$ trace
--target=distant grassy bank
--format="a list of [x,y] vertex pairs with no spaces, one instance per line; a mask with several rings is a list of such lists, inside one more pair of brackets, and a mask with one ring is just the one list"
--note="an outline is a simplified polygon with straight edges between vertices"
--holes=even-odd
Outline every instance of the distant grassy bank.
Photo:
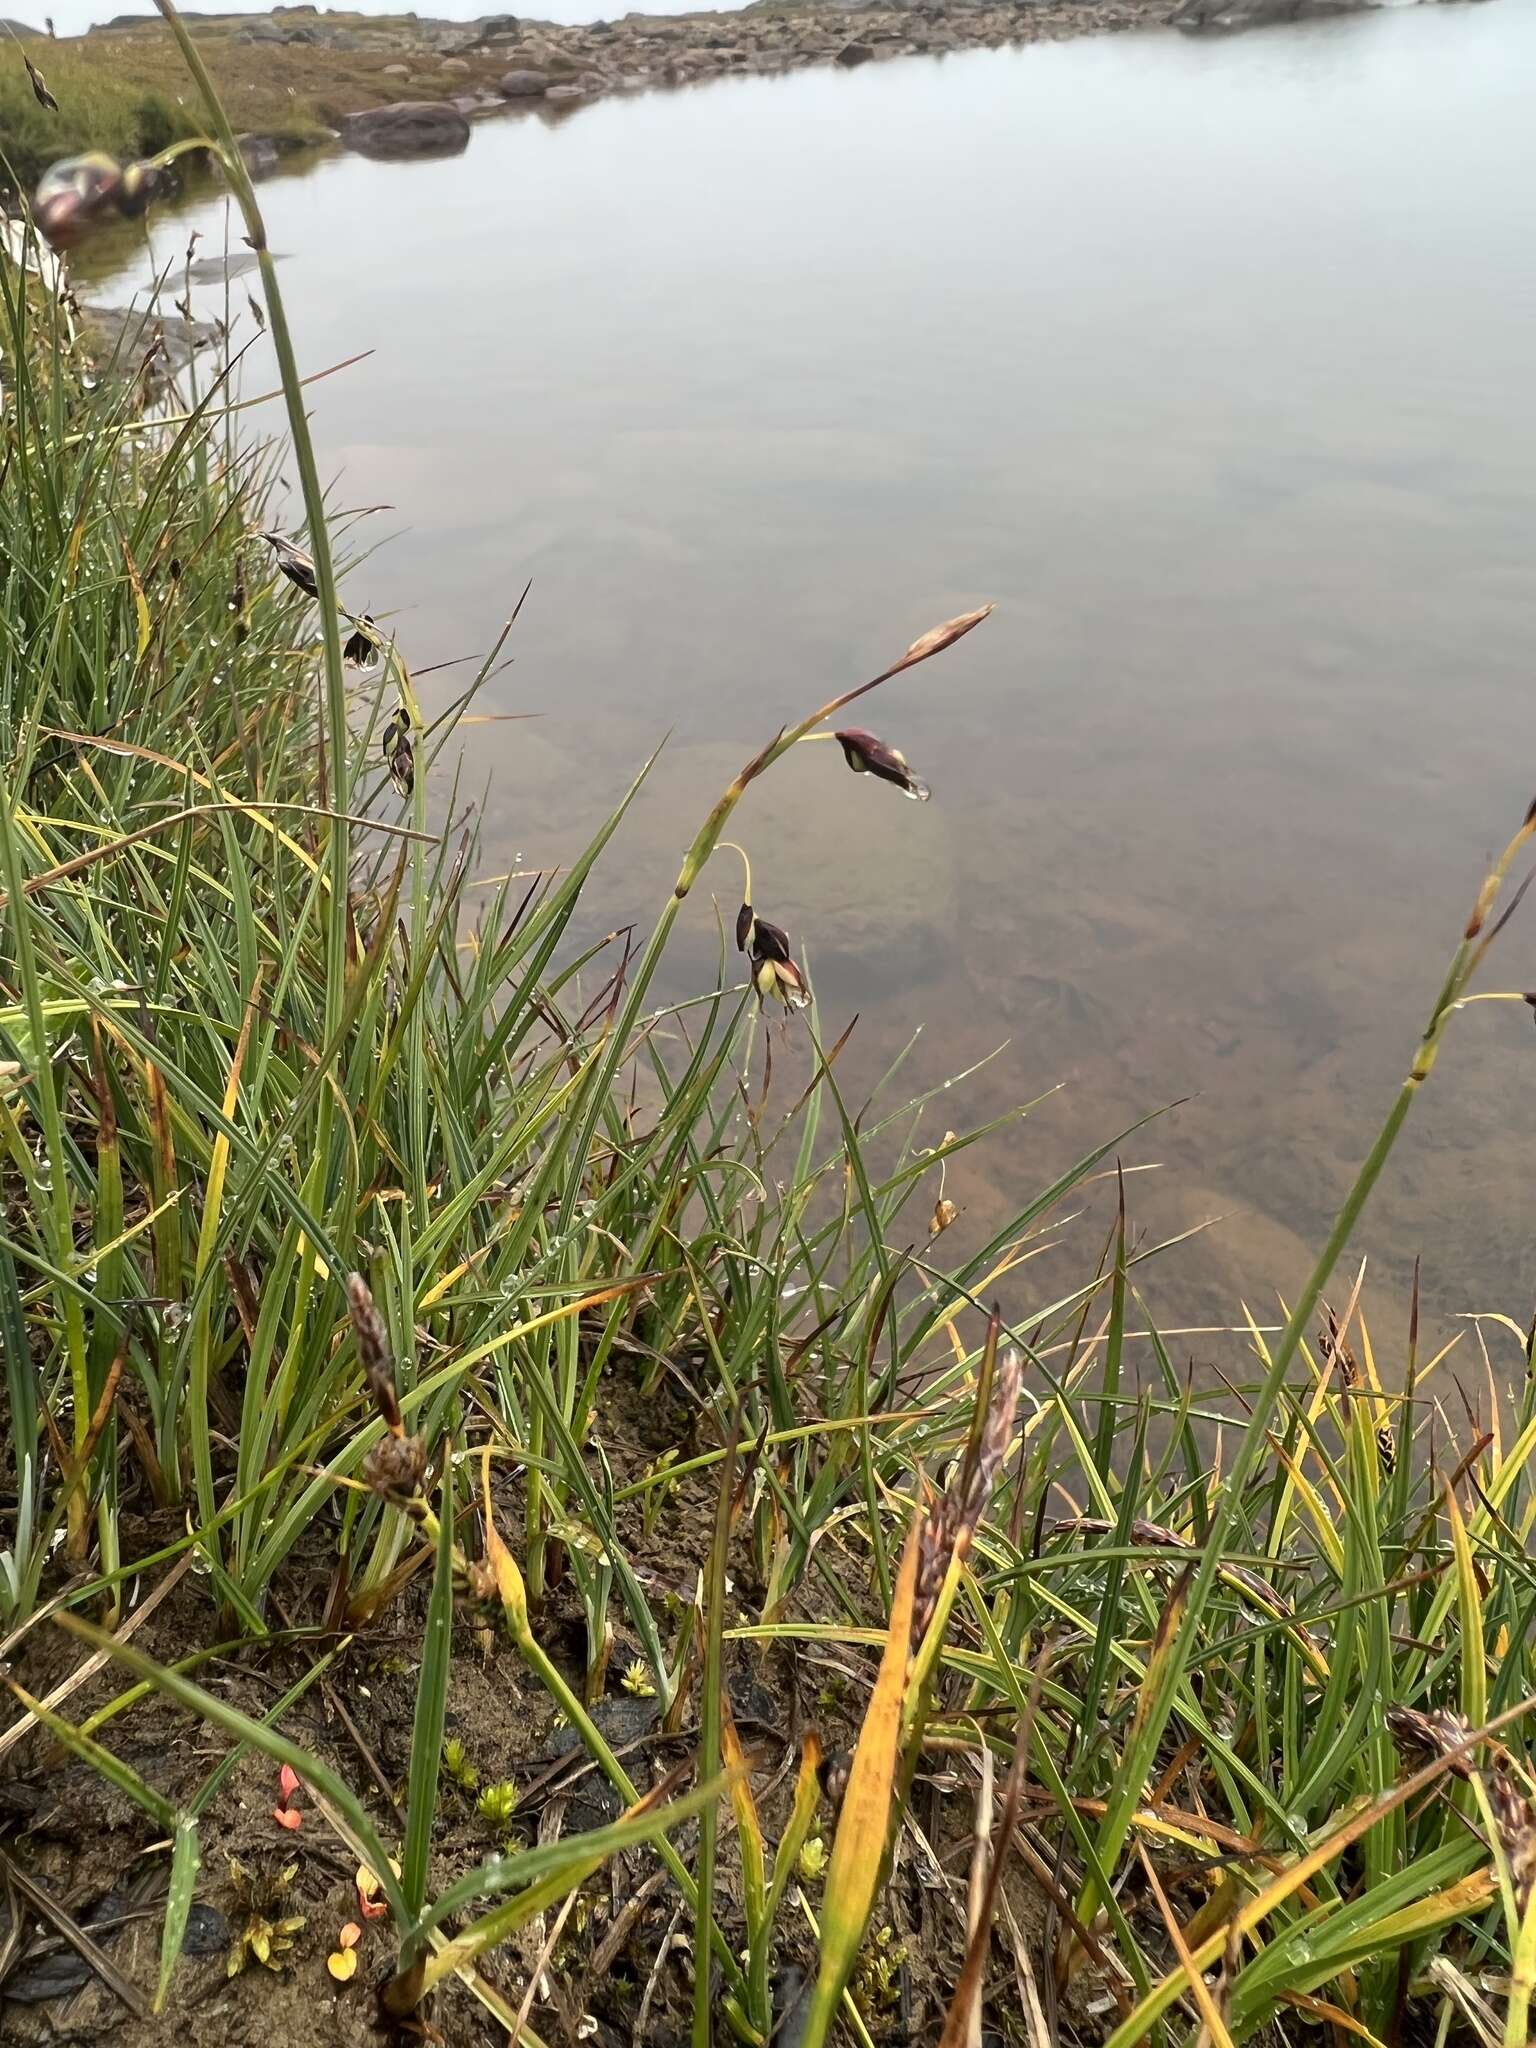
[[[40,39],[27,47],[60,105],[54,113],[37,101],[16,47],[8,43],[0,74],[0,144],[6,184],[30,187],[53,160],[91,150],[106,150],[123,161],[151,155],[196,127],[177,95],[159,90],[130,63],[118,66],[107,53],[106,41],[45,42]],[[131,44],[147,51],[148,39],[135,37]]]
[[[34,96],[18,46],[7,39],[0,71],[0,176],[14,188],[30,188],[52,161],[89,150],[105,150],[122,159],[148,156],[176,140],[201,132],[201,118],[174,46],[159,21],[147,20],[141,29],[54,41],[38,38],[24,45],[60,105],[57,113],[46,110]],[[491,85],[507,67],[506,53],[463,56],[446,69],[441,55],[423,46],[356,51],[315,44],[248,43],[239,39],[252,17],[199,26],[196,40],[238,131],[320,141],[344,114],[402,99],[442,99]],[[411,62],[409,79],[384,74],[405,57]],[[326,16],[328,27],[344,24],[346,17]]]

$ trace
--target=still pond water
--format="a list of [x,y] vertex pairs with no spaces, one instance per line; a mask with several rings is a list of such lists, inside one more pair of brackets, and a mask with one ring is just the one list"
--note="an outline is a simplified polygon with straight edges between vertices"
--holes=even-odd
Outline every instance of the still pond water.
[[[500,864],[567,856],[664,732],[667,746],[598,893],[604,924],[648,923],[696,821],[735,768],[783,720],[871,673],[923,628],[990,597],[998,615],[945,660],[887,687],[861,711],[934,785],[927,807],[848,776],[832,746],[793,756],[739,813],[761,907],[808,948],[829,1035],[861,1013],[844,1071],[853,1097],[920,1024],[912,1087],[1007,1048],[930,1117],[930,1135],[1064,1085],[948,1183],[973,1233],[1139,1112],[1196,1098],[1127,1144],[1135,1222],[1154,1236],[1224,1218],[1145,1275],[1163,1317],[1222,1321],[1291,1289],[1386,1107],[1485,863],[1536,790],[1531,628],[1536,611],[1536,182],[1528,81],[1536,72],[1536,5],[1501,0],[1195,42],[1164,32],[742,81],[482,124],[461,159],[390,167],[343,155],[262,191],[305,364],[373,355],[312,391],[321,454],[380,545],[349,590],[395,623],[415,665],[480,650],[533,578],[494,708],[542,716],[475,730],[472,768],[492,775],[488,841]],[[1380,1313],[1395,1320],[1416,1250],[1435,1310],[1529,1308],[1536,1040],[1523,1007],[1484,1004],[1465,1014],[1366,1223]],[[1536,920],[1508,934],[1490,986],[1536,986]],[[1088,1226],[1028,1279],[1031,1299],[1073,1284],[1092,1251]],[[707,889],[690,906],[680,966],[709,972],[715,928]],[[162,261],[197,227],[217,247],[223,206],[156,222]],[[123,299],[149,272],[142,249],[99,297]],[[728,916],[739,884],[724,855],[714,880]],[[776,1055],[776,1088],[806,1060],[791,1042]]]

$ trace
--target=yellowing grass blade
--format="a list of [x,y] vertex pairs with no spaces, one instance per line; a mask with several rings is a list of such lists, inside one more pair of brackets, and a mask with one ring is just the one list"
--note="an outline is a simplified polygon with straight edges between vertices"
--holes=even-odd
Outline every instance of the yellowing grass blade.
[[762,1926],[766,1902],[766,1878],[764,1836],[743,1752],[727,1696],[722,1693],[721,1740],[723,1759],[732,1776],[731,1797],[740,1845],[744,1903],[750,1939],[755,1940]]
[[1452,1488],[1446,1485],[1445,1501],[1455,1557],[1461,1640],[1461,1710],[1473,1727],[1481,1726],[1487,1714],[1486,1669],[1481,1595],[1468,1533]]
[[821,2048],[851,1973],[871,1915],[884,1866],[899,1751],[902,1703],[906,1685],[921,1517],[909,1532],[893,1596],[890,1624],[877,1680],[861,1730],[829,1864],[821,1918],[821,1962],[802,2048]]
[[1173,1644],[1183,1620],[1195,1567],[1191,1564],[1185,1567],[1171,1588],[1158,1620],[1134,1714],[1130,1742],[1134,1742],[1143,1725],[1152,1700],[1156,1697]]
[[528,1633],[527,1595],[521,1572],[497,1529],[490,1484],[491,1446],[487,1441],[482,1452],[482,1479],[484,1502],[486,1561],[492,1570],[497,1596],[514,1639],[521,1642]]

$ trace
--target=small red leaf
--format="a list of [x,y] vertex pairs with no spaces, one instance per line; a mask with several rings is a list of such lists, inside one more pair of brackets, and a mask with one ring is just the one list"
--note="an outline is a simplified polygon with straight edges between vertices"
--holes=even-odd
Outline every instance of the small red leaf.
[[301,1781],[291,1767],[285,1763],[280,1769],[279,1778],[280,1790],[284,1804],[291,1803],[295,1794],[301,1788]]
[[299,1809],[286,1807],[273,1808],[273,1817],[279,1826],[290,1831],[296,1831],[301,1827],[303,1816]]

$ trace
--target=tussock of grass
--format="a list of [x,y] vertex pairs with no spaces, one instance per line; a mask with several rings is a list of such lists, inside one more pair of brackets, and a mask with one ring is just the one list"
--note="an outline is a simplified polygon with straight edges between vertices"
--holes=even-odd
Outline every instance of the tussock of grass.
[[[0,1636],[18,1706],[0,1752],[44,1730],[138,1806],[171,1861],[158,1995],[173,2005],[201,1838],[238,1758],[260,1750],[308,1786],[391,1915],[387,2011],[400,2019],[454,1980],[514,2025],[479,1961],[626,1850],[653,1852],[694,1935],[693,2039],[769,2037],[778,1960],[820,1926],[801,2043],[898,2030],[889,1996],[917,1867],[905,1825],[919,1773],[950,1766],[960,1797],[924,1809],[948,1868],[968,1848],[976,1877],[946,2041],[1019,1998],[1029,2042],[1229,2042],[1472,2038],[1525,2048],[1536,1965],[1536,1836],[1527,1717],[1536,1695],[1536,1376],[1521,1328],[1486,1317],[1487,1383],[1468,1412],[1415,1332],[1372,1331],[1356,1291],[1316,1337],[1335,1267],[1499,925],[1495,900],[1534,828],[1518,832],[1478,898],[1394,1107],[1280,1336],[1234,1330],[1218,1391],[1198,1390],[1155,1326],[1132,1219],[1054,1285],[1032,1254],[1127,1133],[1038,1189],[985,1245],[930,1227],[944,1160],[989,1132],[948,1132],[889,1075],[870,1103],[849,1102],[813,1005],[794,1021],[795,1085],[762,1081],[765,1025],[724,936],[718,980],[682,1003],[657,995],[668,940],[728,829],[749,836],[757,785],[846,704],[943,656],[983,612],[924,635],[874,679],[778,726],[704,818],[642,946],[574,940],[644,773],[571,869],[474,892],[475,837],[455,835],[454,721],[476,692],[424,712],[399,649],[346,693],[330,546],[275,277],[265,269],[321,609],[275,570],[264,528],[275,453],[238,434],[221,375],[145,413],[140,378],[88,376],[63,311],[8,260],[0,272],[7,396],[0,519],[0,1346],[5,1378]],[[445,1742],[457,1614],[563,1716],[626,1812],[613,1826],[437,1870],[433,1816],[471,1782]],[[424,1595],[405,1816],[293,1738],[290,1709],[389,1614],[419,1571]],[[112,1637],[124,1590],[191,1552],[206,1584],[206,1644],[242,1637],[259,1662],[273,1614],[294,1599],[329,1647],[258,1716]],[[27,1688],[27,1654],[49,1613],[204,1724],[224,1752],[178,1806],[110,1746],[136,1691],[74,1724]],[[852,1758],[748,1754],[721,1693],[726,1660],[762,1644],[835,1647]],[[618,1675],[675,1730],[697,1727],[693,1764],[648,1787],[591,1711]],[[689,1437],[620,1483],[611,1396],[684,1401]],[[712,1537],[675,1561],[680,1598],[635,1562],[700,1487],[713,1493]],[[738,940],[767,993],[802,994],[785,934],[744,905]],[[517,1830],[517,1781],[484,1757],[486,1826]],[[254,247],[265,240],[221,107],[209,107]],[[176,1538],[146,1557],[131,1551],[144,1508],[172,1509]],[[558,1571],[585,1633],[575,1653],[547,1625]],[[1029,1306],[1007,1335],[980,1311],[996,1292]],[[1012,1761],[999,1805],[981,1755]]]
[[148,157],[172,142],[199,132],[200,124],[188,104],[185,85],[167,84],[158,64],[146,76],[130,63],[122,66],[82,41],[55,43],[37,39],[27,46],[60,106],[52,113],[37,102],[15,43],[0,36],[0,181],[28,191],[51,162],[90,150],[103,150],[124,162]]

